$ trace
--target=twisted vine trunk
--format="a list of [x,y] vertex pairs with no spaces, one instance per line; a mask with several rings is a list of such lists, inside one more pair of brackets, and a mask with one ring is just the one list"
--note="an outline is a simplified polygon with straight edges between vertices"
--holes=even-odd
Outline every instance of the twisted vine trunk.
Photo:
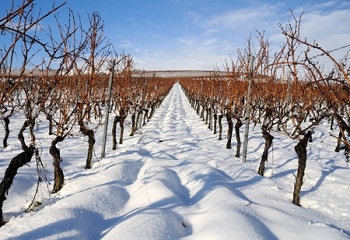
[[136,130],[138,130],[140,128],[142,119],[142,114],[143,112],[141,108],[138,112],[136,120],[136,127],[134,131],[136,132]]
[[231,149],[231,145],[233,130],[233,123],[231,115],[228,113],[227,112],[226,117],[228,125],[227,141],[226,148],[227,149]]
[[311,131],[307,131],[309,132],[303,137],[305,138],[301,139],[294,149],[298,156],[298,169],[296,179],[296,181],[294,185],[293,198],[293,204],[300,206],[300,197],[301,187],[303,183],[303,179],[305,171],[307,158],[307,149],[306,151],[307,146],[307,142],[311,140],[312,139],[312,135]]
[[115,116],[113,123],[112,130],[112,150],[116,150],[117,144],[117,140],[115,139],[117,139],[116,135],[117,123],[121,122],[120,121],[120,117],[119,116]]
[[63,141],[64,139],[63,137],[59,136],[57,136],[52,142],[50,147],[49,152],[53,158],[54,174],[54,184],[52,193],[56,193],[62,189],[64,182],[64,176],[63,171],[61,168],[60,164],[62,160],[60,156],[60,151],[56,146],[58,143]]
[[120,135],[119,144],[123,144],[124,127],[125,118],[126,117],[121,117],[120,120],[119,125],[120,123]]
[[219,132],[218,140],[222,140],[222,120],[223,116],[221,113],[218,118]]
[[134,112],[131,116],[131,131],[130,136],[133,136],[136,130],[136,123],[137,125],[136,120],[136,116]]
[[31,141],[31,143],[34,143],[36,139],[34,132],[35,121],[37,117],[31,117],[29,120],[29,130]]
[[145,123],[149,121],[149,116],[148,115],[149,111],[146,107],[146,109],[144,109],[145,114],[144,112],[143,126],[147,124]]
[[151,105],[151,110],[149,115],[149,119],[151,119],[154,114],[156,106],[156,104],[154,101]]
[[240,129],[243,124],[241,120],[238,118],[237,117],[237,121],[235,125],[235,131],[237,143],[237,148],[236,155],[235,155],[238,159],[240,156],[241,142],[240,133]]
[[94,134],[93,130],[87,128],[82,122],[79,123],[80,127],[80,131],[81,131],[83,135],[88,137],[88,152],[87,156],[85,169],[91,169],[92,167],[92,158],[95,141]]
[[341,150],[342,136],[342,130],[340,130],[338,135],[336,149],[335,147],[335,152],[339,152]]
[[45,118],[49,121],[49,133],[48,133],[50,136],[53,135],[53,121],[51,117],[49,117]]
[[29,125],[29,123],[27,119],[23,124],[18,134],[18,138],[21,144],[21,147],[23,151],[26,151],[27,147],[28,148],[25,142],[25,137],[24,139],[23,133],[25,130]]
[[25,137],[24,139],[23,132],[27,129],[25,128],[29,127],[30,139],[31,144],[33,144],[35,141],[34,129],[35,121],[36,117],[29,119],[24,122],[19,132],[18,137],[19,140],[21,144],[22,150],[25,151],[28,147],[25,142]]
[[265,145],[263,153],[261,159],[258,171],[258,174],[262,176],[264,175],[265,166],[265,162],[269,161],[268,160],[268,152],[272,144],[274,137],[269,133],[267,131],[263,131],[262,133],[265,140]]
[[205,124],[208,124],[209,116],[210,112],[210,108],[208,107],[205,108],[205,114],[206,112],[205,117]]
[[200,116],[200,109],[201,105],[200,105],[199,101],[197,101],[196,106],[197,106],[196,109],[197,115]]
[[217,118],[218,118],[216,113],[215,112],[213,116],[214,120],[213,126],[214,130],[213,128],[213,134],[217,134]]
[[205,106],[204,102],[201,106],[201,109],[200,118],[203,120],[201,121],[205,121],[204,110],[205,112]]
[[[344,153],[347,160],[348,161],[350,161],[350,144],[345,135],[347,134],[350,135],[350,125],[348,125],[340,115],[336,114],[332,115],[334,116],[338,123],[339,127],[339,133],[338,137],[337,144],[335,151],[338,152],[343,149],[344,149]],[[342,146],[341,142],[345,144]]]
[[88,169],[91,169],[92,167],[92,158],[93,152],[95,141],[94,134],[93,130],[89,130],[87,134],[88,138],[88,142],[89,146],[88,149],[88,153],[86,163],[86,167],[84,168]]
[[3,210],[2,212],[3,203],[6,199],[6,195],[11,186],[19,168],[20,168],[24,165],[30,162],[35,150],[35,149],[32,145],[31,147],[27,147],[27,149],[23,152],[14,157],[11,161],[8,167],[5,172],[4,178],[0,184],[0,226],[4,225],[5,223],[4,219],[3,218]]
[[8,145],[8,141],[7,143],[9,137],[10,131],[9,127],[10,121],[9,117],[4,117],[3,119],[4,123],[5,135],[3,141],[3,146],[5,149]]
[[212,109],[210,106],[208,109],[208,129],[212,130],[212,126],[213,128],[212,123]]

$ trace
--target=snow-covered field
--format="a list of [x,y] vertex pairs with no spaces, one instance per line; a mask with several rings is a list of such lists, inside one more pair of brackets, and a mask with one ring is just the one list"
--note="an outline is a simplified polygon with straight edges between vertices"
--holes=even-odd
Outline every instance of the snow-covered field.
[[[0,228],[0,239],[182,239],[253,239],[350,239],[350,170],[343,154],[334,152],[335,139],[330,136],[329,127],[326,123],[314,130],[313,143],[308,145],[308,159],[306,173],[301,195],[301,208],[292,204],[292,194],[297,163],[294,147],[296,143],[285,136],[275,133],[273,148],[269,155],[265,177],[258,176],[257,170],[264,144],[259,127],[250,128],[247,163],[242,163],[241,159],[235,158],[235,143],[233,138],[232,150],[225,149],[226,140],[217,141],[217,138],[199,118],[189,104],[179,85],[175,84],[171,91],[151,120],[134,137],[129,137],[126,130],[124,145],[119,145],[116,151],[111,150],[111,137],[108,138],[106,158],[97,160],[100,155],[102,134],[102,128],[95,133],[97,139],[93,169],[84,170],[88,142],[80,135],[73,136],[58,145],[61,151],[62,167],[65,173],[65,185],[59,193],[48,195],[53,186],[43,182],[39,187],[40,196],[37,200],[43,203],[35,211],[24,213],[32,199],[36,186],[36,176],[35,157],[30,165],[20,169],[3,207],[5,219],[9,221],[6,225]],[[0,148],[0,177],[2,178],[10,159],[20,152],[20,145],[16,137],[23,119],[17,115],[10,126],[12,131],[8,149]],[[52,159],[48,152],[51,137],[47,135],[47,122],[43,116],[35,133],[42,150],[42,159],[46,166],[46,177],[52,182]]]

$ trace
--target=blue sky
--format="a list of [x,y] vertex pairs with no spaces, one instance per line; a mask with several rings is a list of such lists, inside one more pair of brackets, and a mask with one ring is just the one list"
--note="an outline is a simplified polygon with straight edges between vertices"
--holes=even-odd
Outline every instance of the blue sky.
[[[350,44],[350,2],[346,0],[338,0],[330,1],[316,0],[302,1],[248,0],[242,1],[230,0],[123,0],[67,0],[66,6],[60,10],[62,14],[69,8],[80,14],[83,18],[95,11],[100,13],[105,24],[105,35],[115,47],[117,51],[131,54],[136,62],[136,67],[140,69],[152,70],[179,69],[202,69],[211,70],[216,66],[221,67],[225,61],[236,54],[238,48],[243,49],[250,35],[254,40],[257,35],[256,30],[264,31],[272,46],[278,47],[284,39],[277,24],[286,22],[292,18],[289,9],[293,10],[296,14],[305,11],[302,23],[302,34],[310,40],[317,40],[321,46],[329,50]],[[338,56],[343,56],[349,47],[333,53]],[[57,4],[64,1],[56,0]],[[37,1],[40,6],[42,1]]]

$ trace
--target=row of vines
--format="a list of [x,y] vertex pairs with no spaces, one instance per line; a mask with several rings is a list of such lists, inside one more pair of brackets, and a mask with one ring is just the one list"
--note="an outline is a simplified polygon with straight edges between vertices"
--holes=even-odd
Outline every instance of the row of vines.
[[[13,134],[18,134],[18,139],[21,145],[22,151],[10,161],[0,184],[0,226],[4,224],[2,208],[8,192],[19,169],[30,162],[35,155],[38,171],[38,185],[45,177],[40,169],[45,169],[45,165],[41,160],[41,151],[40,147],[44,139],[37,139],[35,128],[40,118],[44,116],[48,124],[47,134],[51,136],[51,142],[49,150],[54,168],[52,194],[60,191],[64,185],[64,172],[61,166],[62,160],[58,144],[64,141],[74,134],[79,134],[87,139],[86,159],[85,168],[91,169],[95,142],[95,132],[106,124],[106,115],[114,116],[112,130],[113,149],[117,149],[117,144],[123,144],[125,122],[127,117],[131,120],[131,136],[153,116],[155,110],[160,104],[173,85],[173,80],[159,78],[141,71],[136,71],[133,58],[129,55],[124,53],[118,54],[103,34],[104,26],[101,16],[96,11],[88,16],[88,25],[84,26],[79,15],[70,10],[63,18],[68,20],[63,22],[60,10],[65,4],[54,5],[44,14],[39,13],[36,1],[19,1],[13,0],[6,13],[4,18],[0,19],[0,27],[3,37],[7,39],[9,45],[2,48],[0,58],[0,115],[3,128],[2,146],[5,150],[9,145],[8,139]],[[18,133],[11,131],[12,118],[17,119],[24,119],[21,129]],[[39,25],[51,16],[58,25],[49,27],[44,31]],[[39,52],[45,52],[45,56],[42,61],[35,61]],[[119,138],[116,130],[119,126]]]
[[[309,43],[300,36],[301,15],[299,19],[293,16],[294,22],[280,28],[286,40],[280,51],[271,58],[269,54],[269,44],[263,34],[258,34],[258,47],[254,48],[253,41],[248,40],[247,50],[238,50],[237,61],[225,62],[225,71],[218,71],[207,77],[183,78],[180,83],[189,100],[191,105],[200,117],[221,141],[223,132],[227,134],[227,141],[226,148],[231,149],[233,135],[236,139],[236,157],[241,157],[242,136],[241,138],[242,125],[251,123],[261,128],[261,137],[266,141],[257,174],[264,175],[265,164],[268,160],[268,153],[274,138],[274,132],[286,135],[297,142],[294,149],[298,157],[298,169],[294,186],[293,199],[293,204],[300,205],[300,193],[307,161],[307,144],[312,141],[312,133],[320,123],[329,122],[330,130],[339,129],[339,133],[336,137],[338,142],[334,148],[336,152],[343,151],[346,161],[350,161],[350,82],[349,77],[350,69],[347,63],[348,55],[347,53],[341,61],[336,61],[330,54],[315,43]],[[334,67],[328,71],[311,57],[309,52],[321,54],[331,61]],[[226,121],[227,130],[223,130],[223,121]]]

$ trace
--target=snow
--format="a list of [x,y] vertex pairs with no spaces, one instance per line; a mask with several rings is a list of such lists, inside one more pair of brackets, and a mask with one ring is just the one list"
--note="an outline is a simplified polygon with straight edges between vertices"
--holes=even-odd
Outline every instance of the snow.
[[[31,202],[36,186],[36,176],[35,157],[29,166],[22,167],[18,172],[3,208],[5,220],[9,222],[0,229],[0,239],[186,239],[328,239],[350,239],[350,170],[343,154],[334,152],[335,140],[329,134],[329,125],[325,123],[314,130],[313,141],[308,147],[308,159],[304,183],[301,195],[301,207],[292,204],[292,194],[297,166],[297,158],[293,149],[296,142],[279,133],[271,133],[275,138],[266,168],[266,176],[262,177],[257,174],[257,170],[263,149],[263,139],[259,127],[250,126],[247,163],[242,163],[240,159],[235,157],[235,144],[233,139],[232,149],[225,149],[226,139],[219,141],[190,106],[179,84],[175,84],[171,91],[153,117],[137,134],[130,138],[126,131],[124,145],[119,145],[116,151],[111,151],[111,137],[108,138],[106,158],[98,160],[96,156],[100,156],[101,140],[96,141],[94,164],[92,169],[84,169],[87,150],[87,141],[83,136],[76,134],[58,145],[63,160],[62,165],[65,175],[65,185],[58,194],[49,194],[53,186],[42,181],[37,200],[42,203],[35,210],[29,213],[24,212]],[[20,152],[20,145],[16,136],[23,119],[20,115],[16,115],[10,126],[11,130],[9,145],[6,149],[0,148],[0,173],[2,178],[10,159]],[[46,168],[45,175],[50,183],[53,179],[52,159],[47,150],[52,138],[47,133],[47,123],[43,116],[39,116],[40,121],[35,133],[41,148],[41,156]],[[102,129],[97,129],[96,138],[102,140]]]

